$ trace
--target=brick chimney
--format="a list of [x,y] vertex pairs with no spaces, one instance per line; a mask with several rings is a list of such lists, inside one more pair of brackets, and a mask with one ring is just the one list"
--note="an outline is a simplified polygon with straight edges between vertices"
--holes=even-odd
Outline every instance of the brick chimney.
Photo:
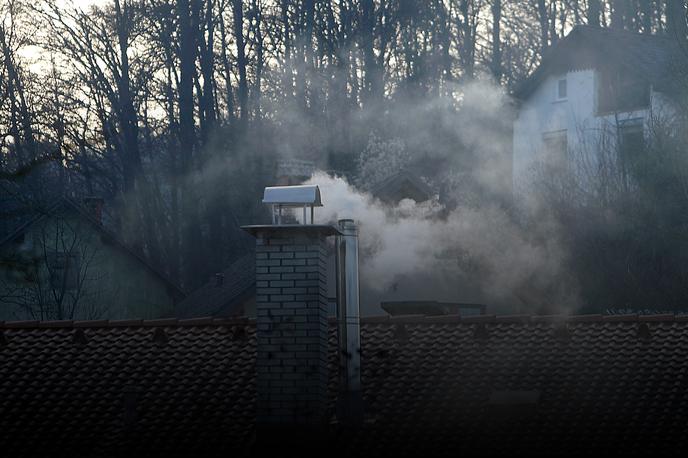
[[327,302],[326,237],[337,232],[332,226],[296,225],[292,226],[269,226],[250,230],[256,237],[256,267],[257,361],[258,422],[263,425],[320,426],[326,421],[328,369],[328,311]]
[[[312,224],[313,207],[321,206],[318,186],[285,186],[266,189],[263,202],[273,205],[273,225],[246,226],[242,228],[256,237],[257,391],[257,425],[260,430],[270,429],[273,439],[286,431],[302,431],[325,426],[327,421],[328,381],[328,338],[329,334],[327,292],[327,237],[338,234],[339,230],[333,226]],[[303,212],[304,223],[310,206],[311,224],[283,224],[281,219],[282,211],[291,207]],[[293,439],[299,434],[284,433]]]

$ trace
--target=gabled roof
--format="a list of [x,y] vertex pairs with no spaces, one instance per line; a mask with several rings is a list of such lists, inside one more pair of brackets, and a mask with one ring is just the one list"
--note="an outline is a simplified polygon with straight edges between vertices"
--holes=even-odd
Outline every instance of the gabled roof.
[[216,277],[188,295],[176,308],[175,316],[179,318],[189,318],[209,316],[218,317],[225,317],[239,315],[245,312],[238,307],[247,299],[255,294],[255,253],[247,253],[236,260]]
[[[624,452],[680,455],[688,444],[688,319],[671,315],[652,316],[504,317],[425,317],[363,318],[361,328],[362,381],[366,418],[360,430],[341,430],[332,415],[324,455],[436,456],[446,449],[469,452],[560,456],[594,451],[616,455]],[[251,320],[190,320],[0,323],[0,442],[5,456],[161,456],[242,456],[270,437],[255,435],[256,395],[256,327]],[[337,398],[338,362],[334,321],[330,324],[330,406],[332,410]]]
[[141,264],[155,276],[165,283],[168,288],[181,298],[185,295],[184,291],[165,274],[149,263],[145,258],[143,254],[138,252],[128,245],[117,235],[108,229],[91,215],[80,205],[69,197],[59,197],[49,205],[30,207],[22,213],[22,218],[12,227],[12,231],[5,234],[0,240],[0,248],[26,232],[31,226],[47,218],[63,215],[66,211],[77,215],[100,233],[102,237],[115,247]]
[[547,52],[537,69],[520,85],[514,90],[514,96],[521,100],[527,99],[548,76],[560,74],[570,71],[613,66],[644,78],[655,85],[658,90],[669,84],[669,77],[675,75],[680,66],[685,66],[688,60],[688,49],[682,49],[675,39],[665,35],[656,35],[636,33],[621,30],[579,25]]

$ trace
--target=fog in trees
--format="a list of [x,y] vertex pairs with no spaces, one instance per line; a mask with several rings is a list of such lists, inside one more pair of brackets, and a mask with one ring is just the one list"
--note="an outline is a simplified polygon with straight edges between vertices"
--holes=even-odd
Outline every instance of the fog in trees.
[[[19,200],[35,208],[48,207],[55,196],[104,197],[107,226],[189,292],[253,247],[253,240],[238,226],[269,221],[260,199],[264,186],[273,184],[278,162],[285,159],[309,160],[319,170],[311,180],[323,186],[324,220],[349,211],[368,231],[362,263],[371,300],[417,294],[409,299],[482,300],[502,311],[555,312],[685,308],[685,220],[685,133],[664,132],[659,120],[648,147],[663,159],[631,169],[632,192],[613,174],[592,176],[608,194],[580,196],[570,176],[540,173],[537,196],[516,202],[511,183],[511,127],[515,104],[509,95],[536,67],[547,52],[576,25],[584,24],[687,38],[686,13],[680,1],[546,0],[511,1],[489,0],[298,0],[104,0],[91,2],[4,0],[0,1],[0,186],[3,202]],[[370,197],[370,189],[394,172],[413,168],[438,195],[432,203],[384,205]],[[11,206],[1,205],[2,218],[12,219]]]

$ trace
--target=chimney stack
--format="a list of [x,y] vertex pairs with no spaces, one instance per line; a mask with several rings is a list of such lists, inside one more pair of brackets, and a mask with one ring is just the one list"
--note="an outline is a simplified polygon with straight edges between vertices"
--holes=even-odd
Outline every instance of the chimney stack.
[[341,233],[336,239],[337,289],[337,312],[340,372],[340,387],[338,409],[338,416],[345,425],[352,426],[358,424],[362,419],[361,369],[360,358],[360,305],[358,258],[358,232],[355,222],[350,219],[343,219],[338,221],[338,227]]
[[275,225],[243,226],[243,229],[256,236],[257,379],[257,415],[259,429],[268,428],[277,435],[291,429],[318,428],[326,425],[326,418],[328,371],[328,337],[329,333],[327,299],[326,237],[340,233],[334,226],[310,224],[281,224],[282,210],[286,208],[297,208],[307,214],[307,208],[321,205],[318,186],[295,186],[291,187],[266,188],[264,202],[272,205]]

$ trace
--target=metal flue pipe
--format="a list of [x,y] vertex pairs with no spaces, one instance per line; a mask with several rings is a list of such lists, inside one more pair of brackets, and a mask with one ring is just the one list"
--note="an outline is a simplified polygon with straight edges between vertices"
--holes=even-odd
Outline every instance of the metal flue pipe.
[[337,293],[337,313],[340,368],[340,393],[338,411],[343,423],[350,424],[359,423],[362,419],[361,369],[360,360],[360,305],[358,262],[358,230],[354,221],[350,219],[343,219],[338,221],[338,226],[341,233],[336,239]]

